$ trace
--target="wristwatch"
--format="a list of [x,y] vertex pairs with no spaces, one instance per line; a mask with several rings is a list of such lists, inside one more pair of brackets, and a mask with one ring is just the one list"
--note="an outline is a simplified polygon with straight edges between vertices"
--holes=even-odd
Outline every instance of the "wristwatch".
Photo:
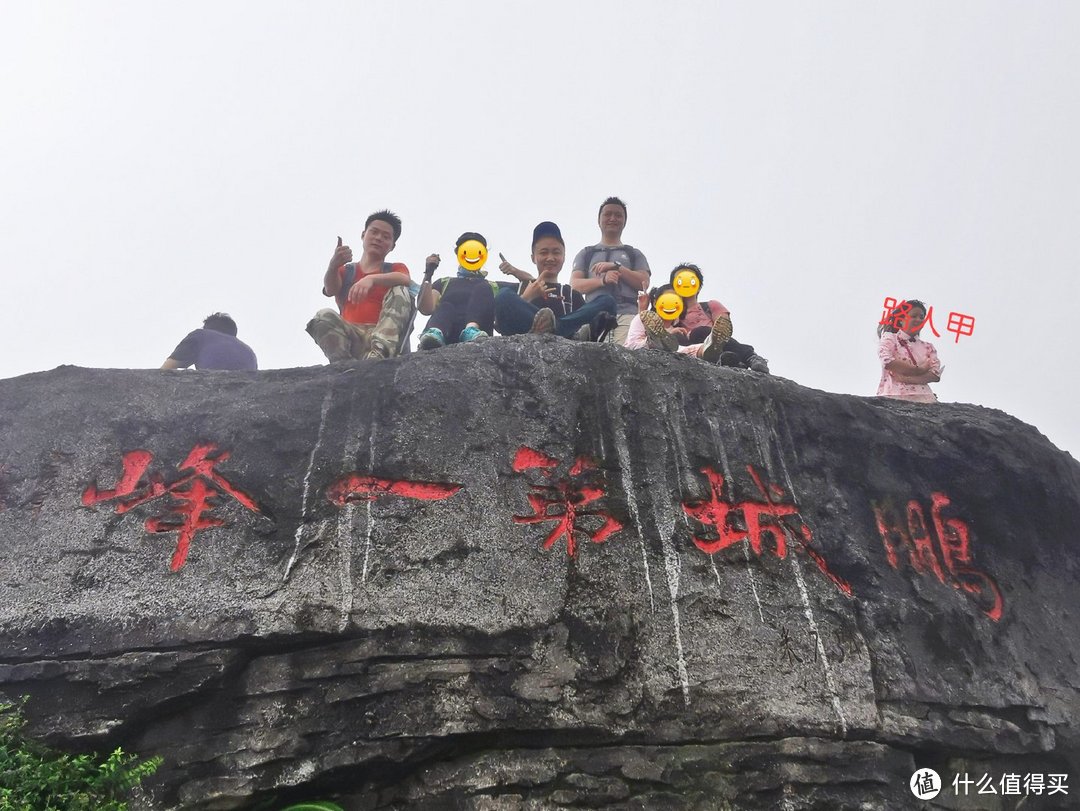
[[615,267],[615,270],[619,270],[621,267],[621,263],[617,260],[613,262],[613,263]]

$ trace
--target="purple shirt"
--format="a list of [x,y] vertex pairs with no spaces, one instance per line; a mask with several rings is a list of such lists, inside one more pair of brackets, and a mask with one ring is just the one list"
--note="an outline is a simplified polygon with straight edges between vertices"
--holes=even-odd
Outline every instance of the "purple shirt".
[[257,370],[257,361],[254,352],[244,343],[235,337],[215,330],[200,328],[188,334],[169,356],[183,368],[193,365],[200,370],[239,370],[252,371]]

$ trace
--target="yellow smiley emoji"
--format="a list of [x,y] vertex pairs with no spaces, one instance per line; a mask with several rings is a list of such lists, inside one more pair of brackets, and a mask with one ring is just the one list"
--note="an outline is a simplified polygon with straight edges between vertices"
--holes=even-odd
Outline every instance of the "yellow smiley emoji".
[[486,246],[478,240],[474,239],[470,239],[461,243],[457,249],[457,256],[460,266],[469,271],[478,272],[486,262],[488,254]]
[[684,304],[682,299],[678,294],[669,291],[664,293],[657,298],[655,305],[656,312],[660,317],[666,321],[672,322],[677,321],[682,314],[684,309]]
[[675,274],[672,285],[676,293],[680,296],[687,298],[693,297],[699,293],[700,284],[697,275],[692,271],[688,269],[682,269]]

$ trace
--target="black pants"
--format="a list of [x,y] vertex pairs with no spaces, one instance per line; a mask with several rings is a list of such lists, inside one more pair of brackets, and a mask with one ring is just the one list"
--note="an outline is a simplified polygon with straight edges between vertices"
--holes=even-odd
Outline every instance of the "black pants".
[[426,328],[437,328],[442,332],[448,344],[458,342],[459,335],[468,323],[473,322],[490,335],[493,331],[494,313],[494,294],[490,283],[482,277],[472,278],[454,278],[449,281],[434,312],[426,323]]
[[[750,358],[755,354],[755,348],[751,345],[743,344],[730,338],[725,344],[722,351],[727,352],[731,352],[735,354],[740,364],[748,366]],[[690,331],[688,345],[703,343],[711,333],[711,327],[707,326],[701,326]]]

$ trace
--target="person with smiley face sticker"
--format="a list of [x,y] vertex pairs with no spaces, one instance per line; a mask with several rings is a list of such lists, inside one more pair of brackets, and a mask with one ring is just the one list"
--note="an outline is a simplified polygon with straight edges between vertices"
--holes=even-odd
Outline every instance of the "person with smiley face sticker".
[[439,279],[433,283],[432,277],[441,260],[437,254],[429,255],[418,299],[418,308],[421,313],[430,317],[417,343],[420,349],[434,349],[450,343],[464,343],[491,336],[494,319],[494,290],[482,271],[488,256],[487,241],[480,233],[466,232],[457,239],[455,250],[459,266],[456,277]]
[[539,272],[536,279],[514,267],[504,260],[500,267],[502,271],[518,278],[522,282],[518,291],[502,290],[495,299],[495,326],[503,336],[530,333],[553,333],[565,338],[591,340],[598,335],[600,320],[605,314],[614,318],[616,306],[611,295],[603,294],[586,303],[583,296],[569,285],[558,283],[558,276],[565,262],[565,245],[559,227],[553,222],[545,221],[534,227],[531,257]]
[[624,346],[631,349],[651,348],[691,355],[706,361],[715,363],[719,361],[725,345],[730,337],[730,321],[718,319],[707,338],[699,343],[681,345],[674,326],[684,310],[683,300],[669,283],[652,290],[648,295],[642,293],[639,299],[640,312],[631,322]]
[[[685,310],[672,331],[678,335],[680,343],[688,345],[704,342],[720,318],[728,321],[727,331],[731,334],[730,312],[720,301],[712,300],[703,303],[699,298],[703,283],[703,276],[699,266],[689,263],[682,263],[671,271],[670,278],[674,290],[683,298]],[[722,365],[749,369],[763,373],[769,373],[767,360],[756,353],[753,346],[743,344],[731,338],[724,345],[720,361]]]
[[615,299],[618,325],[612,332],[610,340],[622,344],[625,340],[631,323],[638,313],[637,294],[648,287],[651,273],[648,263],[641,251],[621,241],[627,218],[626,204],[617,197],[609,197],[599,206],[598,221],[602,237],[599,243],[582,249],[574,258],[570,280],[571,287],[583,294],[587,303],[606,293]]
[[684,299],[684,313],[680,318],[677,326],[685,332],[687,339],[684,343],[702,342],[710,329],[716,317],[722,315],[730,318],[730,311],[719,301],[698,302],[703,283],[703,277],[699,267],[689,263],[683,263],[671,271],[670,280],[675,292]]

